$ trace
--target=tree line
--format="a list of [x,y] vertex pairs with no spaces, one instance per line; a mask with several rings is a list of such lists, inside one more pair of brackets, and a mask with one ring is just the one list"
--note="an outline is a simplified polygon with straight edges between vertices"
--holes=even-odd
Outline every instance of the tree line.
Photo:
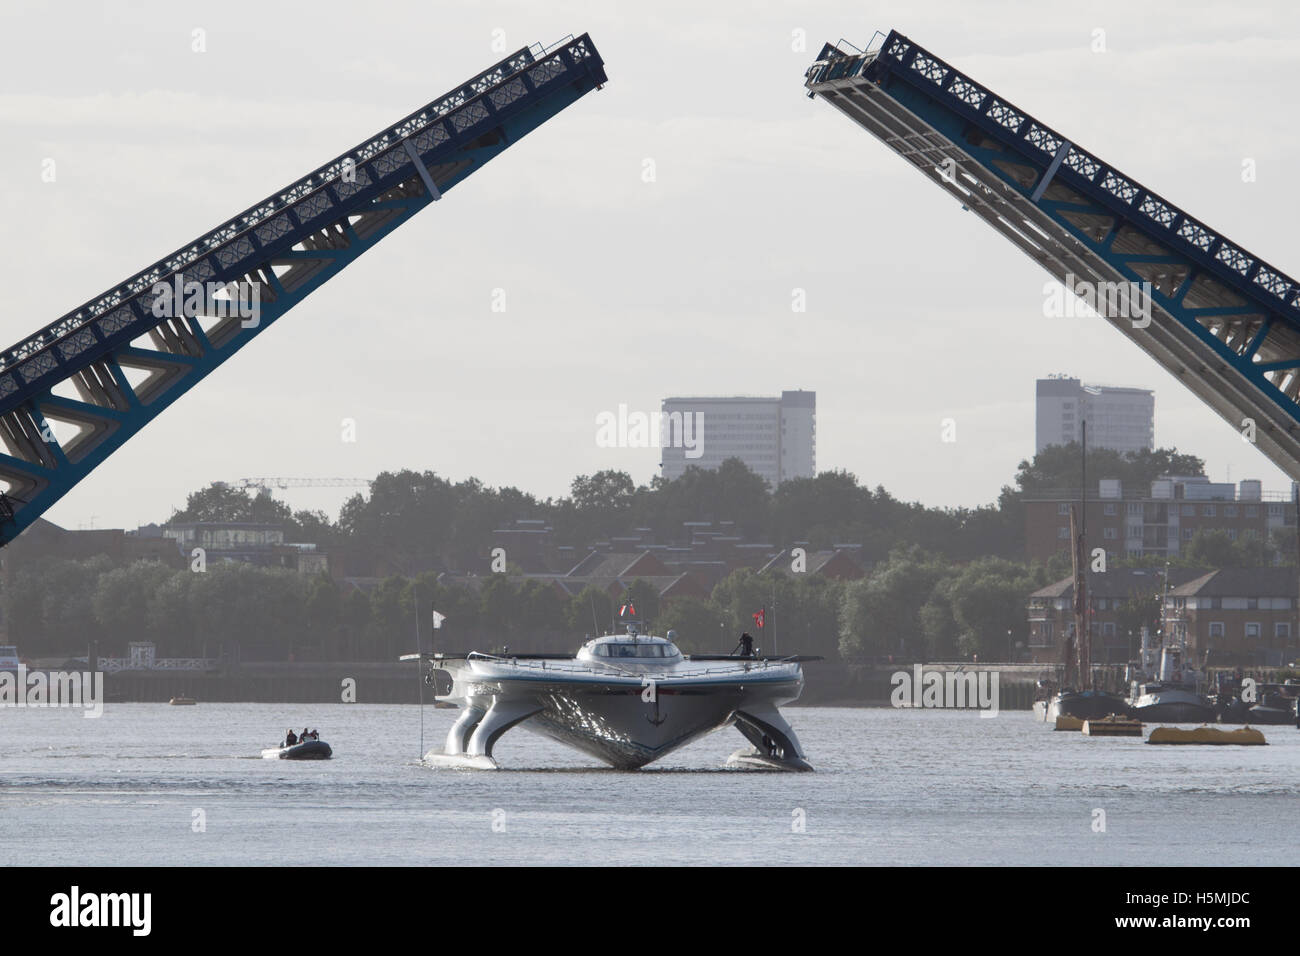
[[[144,560],[116,567],[106,556],[83,561],[44,559],[18,569],[2,600],[9,634],[26,657],[82,657],[93,639],[103,656],[125,656],[130,641],[153,641],[159,657],[197,657],[254,660],[393,660],[420,647],[423,651],[573,652],[585,638],[622,629],[618,607],[630,602],[639,620],[660,635],[671,630],[685,653],[729,653],[746,630],[764,653],[820,655],[835,662],[885,659],[1008,659],[1026,640],[1026,599],[1032,591],[1060,577],[1054,568],[990,557],[959,563],[915,547],[895,551],[862,580],[844,581],[784,570],[769,574],[741,568],[720,581],[709,595],[662,598],[654,584],[636,579],[621,596],[590,585],[574,597],[563,594],[551,582],[510,573],[487,575],[477,588],[438,582],[436,573],[388,576],[364,589],[319,576],[235,562],[211,564],[201,573]],[[433,627],[433,611],[446,617],[436,633]]]
[[[594,587],[568,597],[549,582],[509,573],[484,575],[473,588],[438,583],[439,570],[457,570],[484,556],[494,530],[522,517],[550,521],[558,543],[581,545],[639,528],[671,529],[698,520],[733,521],[739,534],[780,548],[804,541],[814,550],[845,541],[860,542],[869,577],[848,583],[796,572],[735,571],[704,597],[660,599],[654,586],[637,580],[627,595],[660,634],[672,628],[687,652],[728,652],[744,629],[768,652],[820,654],[829,658],[1004,659],[1026,640],[1025,602],[1030,592],[1071,573],[1067,557],[1036,564],[1023,562],[1023,499],[1028,495],[1069,486],[1078,464],[1078,447],[1052,448],[1019,465],[1015,488],[1005,487],[996,505],[973,509],[939,509],[898,501],[882,488],[869,489],[845,471],[785,482],[774,492],[736,459],[711,472],[692,469],[675,481],[636,486],[626,474],[608,471],[574,479],[569,497],[540,500],[513,488],[492,489],[473,479],[454,483],[429,472],[385,472],[376,478],[369,494],[349,498],[335,523],[319,512],[293,512],[281,502],[216,483],[195,493],[170,521],[252,521],[284,525],[287,539],[340,548],[381,572],[363,586],[240,563],[214,563],[202,574],[143,561],[117,568],[106,556],[84,561],[45,559],[13,568],[2,601],[8,632],[27,656],[81,653],[92,636],[121,654],[131,640],[154,640],[160,656],[217,657],[232,651],[273,659],[391,660],[431,641],[448,650],[572,651],[584,637],[616,626],[616,597]],[[1295,554],[1294,544],[1201,532],[1173,563],[1202,567],[1264,566]],[[1204,474],[1201,460],[1169,450],[1125,455],[1100,449],[1089,453],[1089,472],[1141,485],[1164,473]],[[1145,614],[1151,595],[1134,595],[1134,614]],[[445,628],[432,634],[433,609],[447,616]],[[1120,567],[1164,562],[1136,558],[1115,563]],[[765,608],[765,627],[758,630],[752,614]]]
[[[663,541],[682,538],[685,521],[728,522],[742,538],[783,549],[802,542],[815,551],[846,542],[861,545],[860,560],[869,566],[901,547],[915,546],[957,562],[992,556],[1015,562],[1024,556],[1024,497],[1078,487],[1079,446],[1053,446],[1019,464],[1014,486],[1004,486],[996,503],[973,508],[937,508],[899,500],[882,487],[871,488],[847,471],[825,471],[812,478],[789,479],[774,490],[736,458],[713,470],[691,469],[673,481],[659,477],[639,486],[625,472],[605,471],[575,477],[568,496],[541,499],[512,487],[492,488],[473,478],[455,483],[434,473],[405,470],[378,474],[367,494],[356,494],[344,503],[336,522],[320,511],[293,511],[283,502],[218,483],[189,495],[185,507],[164,521],[252,521],[284,525],[287,539],[342,551],[350,575],[416,574],[433,568],[460,572],[480,564],[492,546],[492,532],[519,519],[540,519],[552,527],[554,543],[579,549],[648,527]],[[1128,488],[1146,487],[1161,474],[1204,475],[1203,460],[1168,449],[1122,454],[1105,448],[1088,452],[1088,474],[1098,477],[1119,477]]]

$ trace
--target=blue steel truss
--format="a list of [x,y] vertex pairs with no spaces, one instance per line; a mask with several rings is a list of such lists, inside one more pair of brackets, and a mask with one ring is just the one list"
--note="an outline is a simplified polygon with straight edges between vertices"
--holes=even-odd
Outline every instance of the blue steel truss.
[[1099,304],[1097,310],[1239,430],[1253,420],[1257,446],[1294,478],[1300,478],[1300,282],[1283,273],[901,34],[891,31],[877,49],[866,52],[827,44],[805,76],[809,96],[824,99],[889,146],[1064,282],[1070,276],[1091,283],[1150,283],[1151,321],[1145,325],[1112,299]]
[[[273,322],[393,230],[536,127],[606,80],[603,62],[587,34],[551,46],[520,49],[472,79],[8,349],[0,355],[0,479],[9,487],[0,494],[0,546],[13,539],[141,428]],[[260,308],[255,323],[245,302],[231,302],[223,292],[195,299],[193,314],[154,305],[157,283],[173,287],[180,283],[215,283],[255,295]],[[78,429],[68,441],[57,441],[49,419]],[[54,393],[75,390],[79,398]],[[125,370],[137,372],[134,386]]]

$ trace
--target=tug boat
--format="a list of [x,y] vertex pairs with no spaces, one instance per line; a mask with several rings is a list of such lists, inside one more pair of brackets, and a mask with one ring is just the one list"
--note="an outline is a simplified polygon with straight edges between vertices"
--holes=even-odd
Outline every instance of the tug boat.
[[283,746],[261,750],[262,759],[314,760],[327,759],[332,758],[332,749],[328,743],[317,739],[312,739],[289,746]]
[[587,641],[575,655],[545,654],[503,656],[474,652],[461,655],[406,655],[403,660],[419,660],[435,670],[437,696],[458,704],[462,713],[448,734],[443,749],[424,755],[426,766],[497,769],[492,749],[503,734],[519,725],[593,756],[618,770],[636,770],[715,730],[734,725],[752,746],[731,754],[729,767],[794,771],[813,770],[794,731],[777,708],[798,698],[803,686],[801,663],[818,657],[738,655],[682,655],[672,630],[664,637],[641,634],[637,623],[629,623],[625,634],[610,634]]
[[1132,716],[1145,722],[1202,723],[1216,719],[1215,705],[1210,698],[1201,692],[1197,672],[1184,659],[1184,649],[1180,646],[1162,645],[1158,650],[1151,644],[1148,629],[1143,626],[1141,636],[1140,679],[1131,680],[1131,694],[1128,702]]

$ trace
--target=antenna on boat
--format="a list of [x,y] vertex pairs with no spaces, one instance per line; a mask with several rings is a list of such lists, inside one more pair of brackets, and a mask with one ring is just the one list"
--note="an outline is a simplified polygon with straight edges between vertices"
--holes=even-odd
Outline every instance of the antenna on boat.
[[418,596],[418,580],[414,584],[414,605],[415,623],[417,678],[419,686],[420,742],[420,750],[419,755],[422,761],[424,755],[424,716],[423,712],[424,660],[422,650],[420,631],[420,606]]
[[[1293,481],[1292,494],[1293,512],[1297,517],[1297,522],[1296,526],[1297,530],[1296,540],[1297,554],[1297,569],[1300,570],[1300,483]],[[1297,616],[1296,629],[1293,633],[1300,634],[1300,616]],[[1298,615],[1300,615],[1300,602],[1296,602],[1295,606],[1298,610]]]
[[776,611],[777,610],[776,589],[775,575],[771,581],[772,593],[772,615],[771,613],[772,623],[771,634],[772,644],[771,653],[777,653]]
[[1091,635],[1091,596],[1088,590],[1087,513],[1087,469],[1086,465],[1087,445],[1086,418],[1081,421],[1081,491],[1080,526],[1077,550],[1078,585],[1082,599],[1083,632],[1076,645],[1079,656],[1079,678],[1082,691],[1092,690]]

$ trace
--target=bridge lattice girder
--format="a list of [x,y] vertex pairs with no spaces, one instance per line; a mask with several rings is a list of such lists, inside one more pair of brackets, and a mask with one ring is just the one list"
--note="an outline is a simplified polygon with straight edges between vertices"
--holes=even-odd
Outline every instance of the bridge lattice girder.
[[[603,62],[587,34],[549,48],[522,48],[453,90],[17,344],[0,353],[0,478],[9,488],[0,498],[0,545],[13,539],[141,428],[300,301],[415,214],[535,128],[606,80]],[[188,296],[195,307],[187,312],[154,300],[158,282],[173,288],[237,284],[259,304],[254,322],[249,301],[234,302],[224,294]],[[76,434],[60,443],[48,420],[75,426]],[[134,386],[126,370],[137,373]]]
[[1238,245],[901,34],[891,31],[877,51],[843,51],[828,43],[806,75],[806,88],[873,134],[1063,282],[1071,275],[1097,289],[1099,283],[1150,283],[1151,321],[1132,315],[1131,303],[1103,296],[1096,310],[1239,430],[1253,420],[1257,446],[1294,478],[1300,478],[1300,283]]

